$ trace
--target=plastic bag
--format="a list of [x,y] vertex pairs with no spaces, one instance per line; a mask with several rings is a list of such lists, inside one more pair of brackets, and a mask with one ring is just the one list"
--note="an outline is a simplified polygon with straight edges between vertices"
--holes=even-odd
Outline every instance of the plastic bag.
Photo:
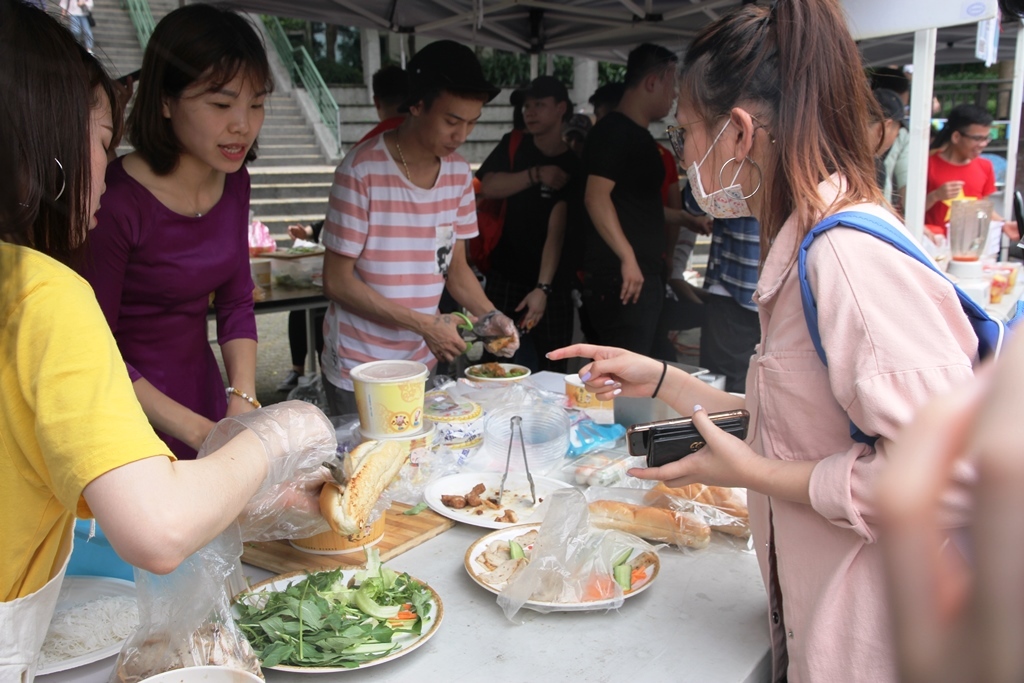
[[265,541],[310,536],[330,528],[319,514],[318,496],[314,493],[328,477],[321,463],[336,455],[337,445],[334,425],[317,407],[301,401],[287,401],[220,421],[203,444],[198,457],[213,452],[246,428],[258,436],[270,457],[268,473],[259,491],[255,494],[239,517],[242,541]]
[[624,453],[610,452],[594,452],[567,462],[562,469],[562,479],[581,486],[601,486],[605,487],[626,485],[631,479],[626,472],[635,465],[636,459]]
[[626,428],[619,424],[598,424],[590,419],[583,419],[572,425],[570,432],[568,456],[574,458],[593,451],[614,447],[618,440],[624,437],[626,433]]
[[648,505],[695,514],[708,524],[714,531],[744,539],[750,536],[749,517],[745,489],[717,487],[697,484],[676,488],[669,488],[662,483],[644,494],[644,503]]
[[165,671],[195,666],[221,665],[261,674],[259,660],[231,617],[231,597],[245,588],[240,562],[243,540],[268,540],[311,535],[329,528],[318,512],[316,492],[324,477],[320,463],[336,452],[335,428],[319,410],[303,402],[286,402],[220,421],[202,446],[198,457],[207,455],[246,429],[258,436],[270,460],[267,477],[236,522],[167,575],[161,576],[139,569],[134,569],[140,620],[139,627],[123,646],[111,680],[115,683],[133,683]]
[[212,542],[186,559],[175,571],[163,577],[135,568],[136,594],[140,620],[139,627],[123,646],[111,679],[112,683],[134,683],[165,671],[196,666],[217,665],[248,671],[262,677],[259,659],[231,617],[230,597],[234,592],[228,582],[239,569],[242,547],[238,526],[233,525]]
[[514,621],[515,614],[529,602],[529,608],[543,613],[579,608],[580,603],[600,601],[601,609],[616,609],[622,605],[624,598],[623,587],[614,579],[616,562],[651,562],[651,558],[643,553],[656,554],[656,548],[636,536],[616,531],[595,530],[591,527],[587,502],[583,494],[575,489],[559,489],[547,497],[548,509],[529,554],[528,564],[512,577],[498,595],[497,601],[507,618]]
[[259,254],[276,251],[276,243],[270,234],[269,228],[265,224],[254,217],[250,210],[250,221],[248,227],[248,244],[250,256],[255,256]]

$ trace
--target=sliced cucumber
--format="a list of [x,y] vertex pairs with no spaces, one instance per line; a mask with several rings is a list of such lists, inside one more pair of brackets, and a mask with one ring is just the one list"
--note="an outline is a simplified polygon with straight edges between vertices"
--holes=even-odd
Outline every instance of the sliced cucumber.
[[632,568],[627,564],[619,564],[613,568],[613,577],[616,582],[624,591],[628,591],[631,587],[631,580]]
[[509,540],[509,547],[510,555],[511,559],[521,559],[525,558],[525,554],[523,549],[521,545],[514,540]]

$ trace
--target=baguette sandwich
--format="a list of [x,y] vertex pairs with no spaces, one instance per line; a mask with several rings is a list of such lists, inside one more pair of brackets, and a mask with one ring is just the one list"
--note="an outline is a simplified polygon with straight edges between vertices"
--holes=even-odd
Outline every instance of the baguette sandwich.
[[370,513],[383,492],[392,482],[408,459],[410,451],[395,441],[368,441],[359,445],[348,454],[345,463],[345,470],[349,477],[346,487],[329,481],[325,484],[320,494],[320,505],[321,513],[335,532],[347,536],[357,534],[367,524]]
[[691,514],[667,509],[636,505],[612,500],[600,500],[589,504],[591,525],[603,529],[614,529],[630,533],[645,539],[671,543],[679,546],[699,549],[708,546],[710,538],[710,527]]
[[668,487],[664,483],[660,483],[645,495],[644,502],[649,505],[667,509],[678,508],[680,499],[715,507],[735,519],[735,523],[711,526],[713,530],[737,536],[746,536],[749,532],[749,514],[747,504],[741,492],[731,488],[696,484],[675,488]]

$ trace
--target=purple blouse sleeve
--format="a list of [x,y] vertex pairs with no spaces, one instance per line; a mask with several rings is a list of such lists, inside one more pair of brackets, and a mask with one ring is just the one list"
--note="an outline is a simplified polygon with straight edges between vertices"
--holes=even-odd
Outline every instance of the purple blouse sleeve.
[[224,246],[236,255],[231,276],[216,291],[214,302],[216,312],[218,335],[218,344],[222,345],[234,339],[248,339],[257,340],[253,293],[254,286],[251,275],[248,252],[248,219],[250,200],[250,178],[244,167],[239,173],[227,176],[232,186],[224,191],[230,191],[237,204],[237,210],[230,226],[225,226],[225,240],[230,242]]
[[[134,244],[139,217],[132,208],[133,202],[115,189],[104,194],[101,208],[97,213],[97,226],[88,235],[83,261],[79,267],[80,273],[91,285],[112,333],[116,336],[126,270]],[[141,375],[130,363],[124,362],[132,382],[142,379]]]

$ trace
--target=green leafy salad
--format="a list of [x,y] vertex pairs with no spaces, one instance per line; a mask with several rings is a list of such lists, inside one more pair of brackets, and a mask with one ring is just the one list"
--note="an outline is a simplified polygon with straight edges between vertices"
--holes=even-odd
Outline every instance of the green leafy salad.
[[342,569],[313,573],[282,591],[249,592],[241,595],[236,604],[239,613],[238,624],[265,666],[332,667],[355,668],[366,662],[386,656],[401,647],[394,640],[397,634],[421,634],[424,627],[423,616],[430,612],[431,591],[405,573],[399,574],[381,564],[376,549],[370,549],[367,566],[346,583]]

